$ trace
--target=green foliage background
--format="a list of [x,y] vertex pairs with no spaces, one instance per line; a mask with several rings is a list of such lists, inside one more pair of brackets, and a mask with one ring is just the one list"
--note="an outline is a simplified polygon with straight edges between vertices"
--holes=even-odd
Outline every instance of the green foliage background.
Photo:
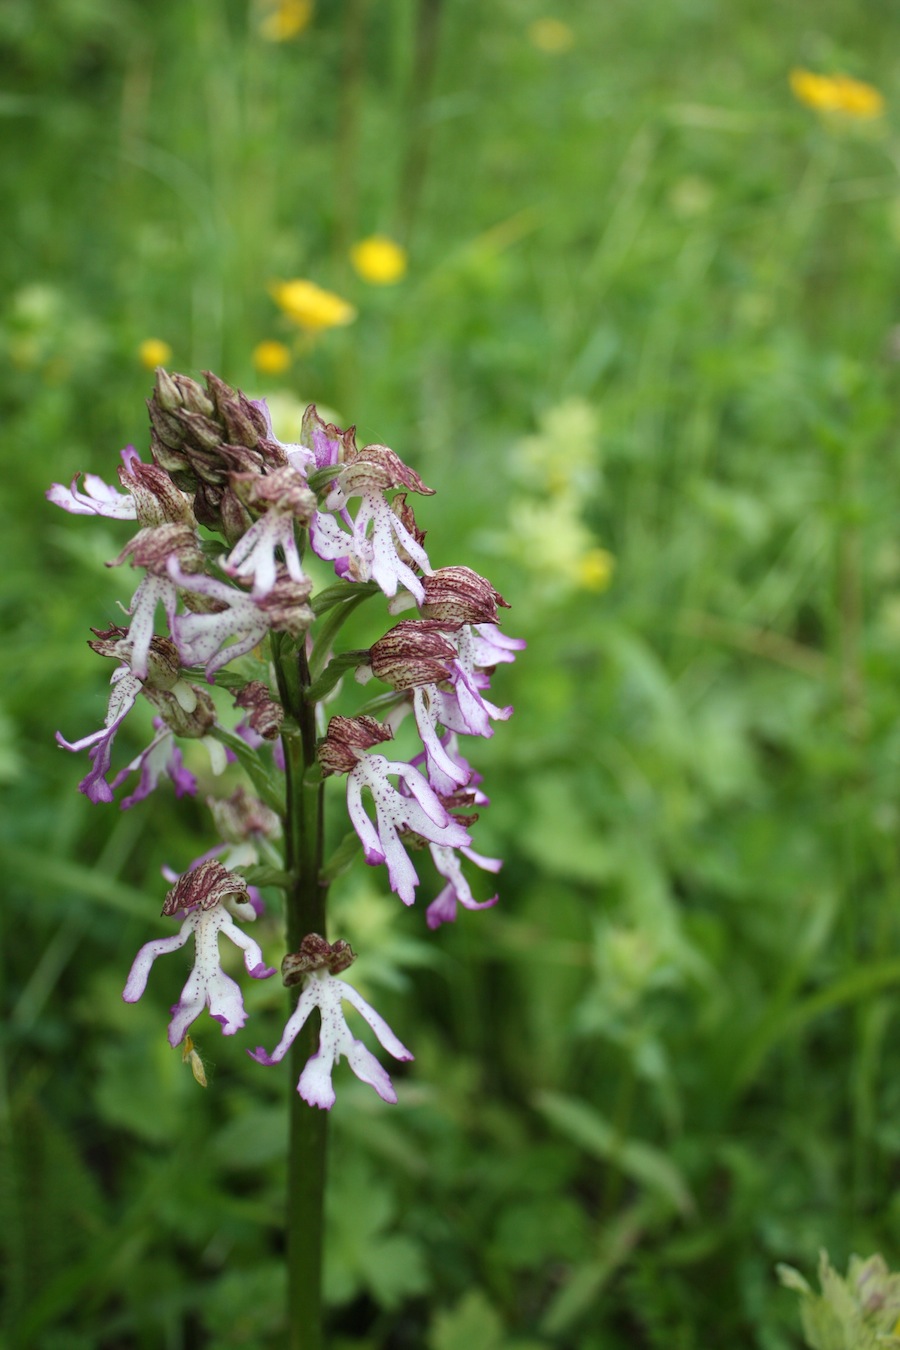
[[[84,766],[52,743],[101,724],[109,671],[86,649],[87,628],[114,620],[131,578],[102,568],[128,536],[111,523],[66,518],[43,502],[44,487],[86,469],[110,478],[119,446],[147,442],[138,342],[159,335],[183,372],[211,368],[248,391],[314,400],[400,452],[439,493],[420,508],[435,565],[464,561],[489,575],[514,605],[506,627],[530,648],[494,685],[517,713],[477,754],[492,800],[475,844],[505,857],[500,906],[432,936],[368,868],[345,883],[336,927],[362,949],[366,985],[417,1060],[391,1110],[342,1072],[333,1123],[328,1284],[336,1348],[699,1350],[714,1344],[782,1350],[799,1344],[795,1300],[774,1278],[776,1260],[811,1272],[819,1248],[900,1258],[900,1053],[897,1048],[900,603],[897,290],[900,241],[900,13],[876,0],[557,4],[575,43],[549,54],[528,39],[539,0],[325,2],[293,42],[266,44],[244,0],[8,0],[0,9],[3,234],[0,386],[4,441],[2,637],[3,1064],[0,1079],[0,1241],[7,1266],[4,1343],[39,1350],[277,1346],[282,1338],[279,1253],[286,1081],[248,1061],[244,1045],[273,1042],[281,1011],[278,990],[250,989],[257,1031],[229,1042],[197,1023],[211,1084],[203,1093],[165,1041],[166,1008],[180,986],[174,964],[136,1007],[119,998],[133,951],[161,928],[161,863],[183,866],[210,838],[207,808],[159,794],[133,813],[92,806],[74,790]],[[292,338],[266,292],[270,280],[307,275],[357,304],[357,323],[322,335],[283,377],[259,379],[250,360],[257,341]],[[858,74],[885,92],[888,114],[876,124],[827,125],[789,95],[791,66]],[[348,244],[378,229],[408,242],[409,276],[393,288],[369,288],[348,268]],[[580,590],[553,560],[580,528],[616,557],[608,591]],[[278,950],[277,914],[261,937]]]

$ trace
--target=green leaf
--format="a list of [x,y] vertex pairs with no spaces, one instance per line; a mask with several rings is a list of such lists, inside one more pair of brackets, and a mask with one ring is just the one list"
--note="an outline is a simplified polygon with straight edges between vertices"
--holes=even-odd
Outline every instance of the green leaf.
[[482,1292],[476,1289],[468,1291],[454,1309],[436,1314],[428,1343],[429,1350],[486,1350],[500,1350],[504,1342],[504,1328],[503,1321]]
[[283,787],[269,772],[257,753],[239,736],[216,725],[209,733],[232,751],[244,770],[250,778],[261,800],[279,815],[284,816]]
[[346,872],[355,860],[361,848],[361,841],[355,830],[350,830],[344,837],[323,866],[320,873],[320,879],[323,884],[329,884]]
[[547,1119],[575,1143],[592,1155],[617,1167],[632,1180],[666,1201],[682,1214],[690,1214],[694,1208],[694,1201],[679,1169],[666,1154],[654,1146],[638,1140],[622,1138],[612,1126],[597,1111],[580,1100],[555,1093],[546,1092],[538,1095],[535,1104]]
[[369,649],[352,650],[335,655],[328,663],[320,677],[304,690],[304,697],[307,703],[315,703],[326,697],[349,670],[353,670],[366,663],[369,658]]

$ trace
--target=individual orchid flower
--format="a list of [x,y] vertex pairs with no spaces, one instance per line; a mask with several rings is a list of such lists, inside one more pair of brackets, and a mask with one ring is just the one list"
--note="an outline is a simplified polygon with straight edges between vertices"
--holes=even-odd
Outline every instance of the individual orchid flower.
[[222,607],[213,612],[189,612],[176,615],[171,626],[176,645],[184,665],[204,664],[208,681],[212,681],[215,672],[231,661],[251,651],[273,629],[298,637],[305,633],[314,617],[306,602],[312,587],[308,579],[298,582],[280,578],[266,595],[256,598],[208,575],[192,575],[184,573],[174,558],[168,564],[168,574],[179,587],[217,602]]
[[[493,735],[492,720],[508,720],[512,707],[500,708],[485,698],[484,692],[490,685],[490,673],[497,664],[514,661],[516,652],[526,645],[524,640],[507,637],[500,632],[497,622],[497,605],[508,608],[508,604],[486,579],[468,568],[458,566],[440,569],[424,579],[425,599],[421,607],[422,616],[444,623],[457,622],[455,634],[456,656],[446,681],[439,687],[417,689],[415,704],[416,719],[424,745],[432,747],[439,724],[447,731],[489,737]],[[451,790],[450,784],[458,780],[441,757],[432,750],[429,762],[429,779],[442,796]]]
[[[368,667],[375,676],[399,691],[407,691],[425,751],[428,780],[439,794],[450,793],[467,781],[469,766],[450,757],[444,747],[433,708],[437,698],[438,683],[451,679],[456,668],[456,646],[453,634],[438,620],[405,620],[398,623],[370,648]],[[358,675],[364,677],[365,666]]]
[[126,716],[133,706],[142,687],[142,681],[132,673],[128,665],[121,665],[114,671],[110,681],[112,686],[104,726],[99,730],[75,742],[68,742],[58,730],[55,739],[61,747],[74,752],[90,747],[89,756],[92,763],[92,770],[78,785],[78,790],[86,795],[94,803],[110,803],[113,799],[112,788],[105,778],[110,768],[112,748],[116,735]]
[[203,556],[194,530],[186,524],[168,523],[142,529],[108,566],[118,566],[130,555],[133,566],[145,568],[147,573],[138,586],[126,612],[133,618],[128,632],[132,649],[131,666],[133,673],[145,679],[157,608],[161,603],[171,632],[174,626],[179,589],[166,569],[170,559],[194,574],[203,568]]
[[435,744],[442,745],[437,728],[441,727],[450,732],[490,738],[495,734],[490,722],[508,720],[513,711],[512,706],[500,707],[486,698],[483,691],[490,686],[490,675],[483,665],[514,661],[516,652],[525,646],[524,640],[505,637],[495,624],[464,625],[456,634],[457,659],[452,663],[448,680],[441,685],[424,685],[412,690],[417,726],[427,751],[429,780],[440,795],[447,795],[460,780],[456,775],[459,771],[447,766],[448,755],[436,753]]
[[[164,739],[161,729],[162,722],[175,735],[196,739],[204,738],[215,722],[215,708],[207,693],[181,678],[177,651],[170,639],[154,636],[149,645],[146,679],[141,679],[131,670],[132,644],[129,628],[113,625],[106,630],[94,629],[95,639],[87,644],[97,653],[120,662],[111,679],[112,687],[104,728],[75,742],[69,742],[58,732],[55,739],[64,748],[75,751],[90,747],[93,769],[78,787],[95,803],[113,801],[113,790],[130,770],[141,768],[142,778],[138,791],[125,805],[141,799],[156,783],[166,760],[160,761],[158,751]],[[161,721],[153,723],[159,733],[148,748],[110,784],[107,779],[115,737],[125,717],[133,706],[140,692],[153,706]],[[206,739],[213,761],[220,755],[219,744]],[[188,779],[181,777],[182,786]]]
[[84,475],[84,491],[78,490],[78,474],[69,488],[54,483],[45,495],[52,503],[73,514],[93,514],[113,519],[136,520],[145,527],[168,523],[195,524],[189,499],[174,483],[166,472],[156,464],[144,464],[135,448],[129,445],[121,451],[122,464],[118,470],[118,476],[125,493],[120,493],[91,472]]
[[234,546],[223,566],[228,575],[253,582],[252,594],[254,599],[267,595],[275,584],[278,573],[278,549],[282,552],[288,575],[294,582],[306,582],[295,536],[295,523],[308,524],[315,510],[316,498],[306,486],[304,478],[294,467],[286,466],[265,475],[231,474],[230,483],[238,498],[251,512],[263,512]]
[[493,735],[491,721],[508,719],[513,713],[512,706],[499,707],[485,697],[483,691],[490,686],[490,673],[496,664],[514,661],[516,652],[526,646],[524,639],[510,638],[500,632],[496,624],[472,624],[461,627],[456,633],[457,659],[453,664],[448,684],[433,690],[427,709],[422,709],[428,718],[452,732],[475,735],[487,738]]
[[138,785],[132,793],[121,800],[121,809],[126,810],[147,797],[157,786],[161,778],[166,774],[172,780],[177,798],[187,795],[195,795],[197,788],[197,779],[185,768],[181,750],[175,743],[173,732],[160,717],[155,717],[152,722],[157,733],[152,742],[128,765],[120,771],[112,781],[111,788],[115,789],[133,772],[137,771],[140,775]]
[[410,1061],[414,1056],[398,1039],[386,1022],[350,984],[336,977],[356,958],[346,942],[328,943],[316,933],[305,937],[298,952],[285,958],[282,969],[286,985],[305,981],[305,986],[278,1044],[270,1055],[261,1047],[248,1052],[259,1064],[272,1065],[282,1060],[315,1007],[319,1009],[321,1022],[318,1050],[305,1064],[297,1085],[298,1094],[311,1106],[329,1110],[336,1100],[331,1074],[343,1054],[357,1078],[373,1088],[384,1101],[395,1105],[397,1095],[389,1076],[374,1054],[360,1041],[354,1038],[345,1020],[342,1004],[346,1002],[356,1009],[371,1028],[382,1046],[398,1061]]
[[[398,510],[385,497],[386,490],[403,487],[424,494],[432,493],[413,470],[406,466],[392,450],[382,445],[369,445],[358,451],[353,450],[349,459],[336,467],[335,485],[325,500],[324,509],[315,515],[310,526],[310,544],[319,557],[334,562],[337,575],[356,581],[374,580],[386,596],[394,597],[401,584],[420,602],[424,599],[423,585],[410,564],[414,564],[427,574],[432,570],[409,508],[405,506],[405,493]],[[349,516],[346,503],[354,497],[360,497],[360,504],[354,518]],[[349,533],[342,529],[334,515],[329,513],[338,513],[349,528]]]
[[[429,849],[438,872],[447,879],[447,883],[426,911],[426,921],[430,929],[435,929],[444,923],[455,921],[458,903],[468,910],[485,909],[497,904],[498,894],[483,902],[475,901],[470,886],[463,873],[459,859],[453,850],[444,846],[430,844]],[[502,860],[483,856],[463,845],[458,851],[481,869],[496,873],[502,866]]]
[[[44,494],[50,502],[73,514],[96,515],[114,519],[137,520],[137,506],[133,496],[119,492],[93,473],[84,473],[84,491],[79,490],[78,483],[81,474],[76,474],[69,488],[55,482]],[[122,463],[127,467],[136,459],[140,464],[140,456],[134,447],[129,445],[121,451]]]
[[156,689],[145,683],[141,692],[161,715],[154,717],[153,724],[157,734],[148,746],[112,780],[111,786],[114,790],[133,772],[139,772],[140,776],[136,790],[121,801],[121,809],[129,809],[154,791],[165,774],[173,781],[176,797],[196,794],[197,780],[184,765],[182,751],[175,742],[177,736],[198,741],[207,752],[211,772],[217,776],[223,773],[229,761],[226,747],[210,733],[215,725],[215,707],[208,694],[197,686],[181,680],[172,691]]
[[[395,596],[399,586],[404,586],[418,599],[422,593],[421,581],[401,555],[401,547],[423,571],[430,566],[427,556],[386,501],[364,500],[352,522],[351,534],[343,531],[334,517],[318,511],[311,524],[310,541],[314,552],[322,559],[334,562],[336,574],[342,578],[360,582],[374,580],[386,596]],[[371,537],[366,533],[370,522],[373,526]]]
[[[413,834],[428,842],[457,847],[471,843],[466,828],[453,818],[422,774],[412,764],[388,760],[382,755],[365,753],[367,747],[391,737],[392,733],[370,716],[356,718],[332,717],[325,739],[319,745],[319,759],[325,774],[347,772],[347,803],[351,822],[362,843],[366,862],[371,866],[386,863],[391,887],[408,906],[413,903],[419,878],[401,840],[401,834]],[[367,814],[362,797],[364,787],[371,792],[375,807],[375,822]],[[397,777],[404,790],[399,790],[391,784],[390,777]]]
[[396,689],[409,691],[417,726],[426,753],[429,782],[441,796],[466,783],[466,761],[454,761],[445,751],[439,726],[454,732],[489,737],[493,735],[492,720],[506,720],[512,713],[512,707],[499,708],[484,697],[482,689],[490,683],[486,674],[474,668],[470,655],[465,666],[458,656],[459,648],[466,639],[467,626],[448,632],[446,622],[439,619],[403,620],[373,645],[369,654],[369,664],[373,674]]
[[[466,829],[449,814],[422,774],[408,763],[387,760],[382,755],[370,755],[359,759],[355,768],[348,776],[347,801],[351,822],[362,842],[366,861],[370,865],[387,864],[391,887],[408,906],[414,903],[418,875],[400,839],[401,832],[409,831],[431,842],[459,847],[470,842]],[[372,822],[362,803],[362,791],[365,786],[371,791],[375,804],[376,822]],[[391,785],[389,776],[397,776],[412,795],[405,796]]]
[[265,964],[259,945],[236,926],[235,917],[246,922],[256,919],[256,910],[250,902],[247,884],[237,873],[229,872],[218,861],[208,860],[182,876],[168,893],[161,913],[168,917],[187,912],[178,934],[146,943],[136,955],[123,994],[124,1002],[137,1002],[145,991],[151,967],[157,957],[182,948],[193,934],[195,942],[194,965],[177,1004],[173,1005],[168,1034],[169,1044],[176,1047],[206,1005],[211,1016],[220,1023],[225,1035],[234,1035],[247,1021],[240,988],[220,967],[218,937],[221,932],[243,951],[245,968],[253,979],[269,978],[277,972]]

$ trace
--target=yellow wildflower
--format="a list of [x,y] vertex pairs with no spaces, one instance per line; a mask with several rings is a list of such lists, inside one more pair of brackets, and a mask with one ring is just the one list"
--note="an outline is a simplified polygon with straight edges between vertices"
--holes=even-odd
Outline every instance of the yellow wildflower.
[[289,281],[271,284],[270,291],[275,301],[286,315],[308,332],[315,333],[331,327],[346,325],[354,321],[357,315],[356,309],[344,299],[306,279],[293,279]]
[[268,41],[279,42],[289,40],[303,32],[309,24],[313,13],[312,0],[273,0],[269,0],[265,7],[269,11],[261,20],[259,30],[262,37]]
[[583,589],[596,592],[606,591],[610,583],[615,564],[614,555],[600,547],[594,547],[582,555],[577,561],[575,570],[578,583]]
[[280,374],[287,370],[291,363],[292,357],[290,349],[283,343],[273,340],[267,340],[258,344],[254,349],[252,358],[255,369],[261,374]]
[[153,370],[158,366],[168,364],[173,354],[171,346],[163,340],[158,338],[148,338],[141,342],[138,348],[138,356],[141,363],[147,370]]
[[407,253],[402,247],[387,236],[375,234],[360,241],[350,249],[350,257],[353,267],[362,279],[374,285],[389,285],[401,280],[407,269]]
[[537,19],[530,24],[528,30],[528,37],[534,47],[543,52],[550,54],[559,54],[571,49],[575,41],[575,35],[569,25],[560,20],[550,17]]
[[836,113],[851,118],[865,120],[876,118],[884,112],[885,102],[882,94],[874,86],[842,74],[831,76],[820,75],[801,68],[795,68],[789,73],[790,87],[796,99],[821,113]]

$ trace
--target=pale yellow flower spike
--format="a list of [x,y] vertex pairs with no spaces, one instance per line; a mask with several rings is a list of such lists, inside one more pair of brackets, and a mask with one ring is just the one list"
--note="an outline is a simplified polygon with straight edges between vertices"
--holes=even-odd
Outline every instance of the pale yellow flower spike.
[[792,92],[799,101],[821,113],[841,115],[852,119],[869,120],[881,116],[885,109],[885,100],[880,91],[871,85],[842,74],[831,76],[821,75],[796,67],[790,73],[789,79]]
[[293,279],[285,282],[273,283],[270,287],[270,293],[285,315],[311,334],[332,327],[345,325],[354,321],[358,313],[351,304],[332,292],[326,290],[306,279]]
[[206,1088],[208,1084],[204,1067],[201,1057],[194,1047],[192,1039],[188,1034],[183,1041],[182,1063],[189,1063],[195,1080],[202,1087]]
[[138,356],[141,363],[147,370],[153,370],[158,366],[168,364],[173,354],[171,346],[163,340],[158,338],[148,338],[141,342],[138,348]]
[[305,30],[311,21],[313,10],[312,0],[277,0],[276,4],[267,6],[271,11],[261,21],[259,27],[260,34],[265,40],[275,42],[287,41],[297,36]]
[[254,368],[261,374],[275,375],[283,373],[288,369],[292,361],[292,355],[290,350],[285,344],[275,340],[266,340],[258,344],[254,349],[252,356]]
[[600,547],[596,547],[589,550],[579,558],[576,565],[577,579],[579,584],[583,589],[599,593],[606,590],[610,584],[616,560],[610,552]]
[[378,285],[389,285],[398,281],[405,275],[407,268],[407,253],[401,246],[387,236],[377,234],[368,237],[355,244],[350,251],[351,263],[360,277],[371,284]]

